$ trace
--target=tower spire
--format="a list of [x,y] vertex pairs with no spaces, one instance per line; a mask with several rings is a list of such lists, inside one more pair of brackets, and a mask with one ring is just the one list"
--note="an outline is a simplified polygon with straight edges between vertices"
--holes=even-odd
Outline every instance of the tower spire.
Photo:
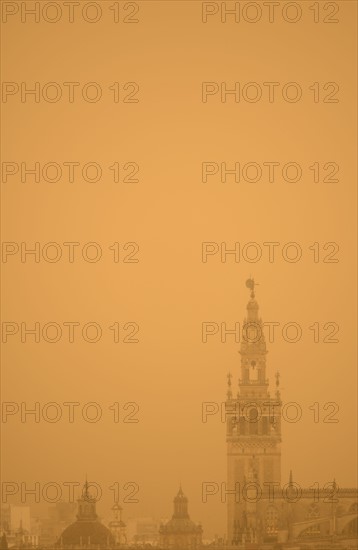
[[266,377],[266,344],[263,329],[263,324],[259,314],[259,307],[255,295],[255,288],[256,284],[253,278],[249,277],[246,281],[246,287],[250,289],[250,299],[247,305],[247,314],[243,324],[242,339],[240,350],[241,358],[241,378],[239,381],[239,389],[241,394],[249,395],[259,397],[263,397],[267,396],[268,384]]

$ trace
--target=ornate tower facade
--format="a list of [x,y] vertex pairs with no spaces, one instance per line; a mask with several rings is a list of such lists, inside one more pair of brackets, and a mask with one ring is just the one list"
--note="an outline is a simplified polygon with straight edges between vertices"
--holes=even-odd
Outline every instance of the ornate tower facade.
[[249,279],[245,284],[251,291],[247,309],[247,314],[243,324],[240,352],[241,358],[241,374],[238,381],[238,390],[235,396],[232,390],[231,374],[228,375],[228,387],[226,405],[227,443],[227,493],[226,497],[228,510],[228,544],[234,544],[246,540],[257,541],[264,527],[262,523],[262,514],[259,510],[261,501],[271,495],[273,490],[277,490],[281,483],[281,402],[279,388],[279,374],[276,375],[276,392],[274,398],[269,395],[269,381],[266,374],[266,360],[267,352],[262,320],[259,316],[259,308],[255,296],[255,280]]

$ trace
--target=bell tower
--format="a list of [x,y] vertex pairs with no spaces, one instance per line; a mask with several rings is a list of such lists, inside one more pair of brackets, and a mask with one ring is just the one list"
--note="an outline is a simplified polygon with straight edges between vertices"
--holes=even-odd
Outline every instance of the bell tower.
[[234,396],[232,389],[231,374],[228,375],[228,386],[226,406],[227,452],[227,478],[228,544],[234,544],[246,540],[249,535],[252,542],[256,542],[261,528],[256,495],[265,495],[274,488],[280,487],[281,463],[281,401],[279,389],[279,374],[276,375],[276,390],[274,398],[270,396],[268,379],[266,375],[266,360],[267,352],[262,320],[259,316],[259,307],[255,297],[255,283],[253,279],[248,279],[246,285],[250,290],[250,299],[247,305],[247,313],[243,323],[240,349],[241,363],[237,394]]

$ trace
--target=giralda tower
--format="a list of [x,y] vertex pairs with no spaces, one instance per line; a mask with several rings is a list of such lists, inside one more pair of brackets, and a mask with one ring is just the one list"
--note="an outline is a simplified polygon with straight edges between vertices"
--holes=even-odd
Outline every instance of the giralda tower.
[[[238,381],[238,390],[236,396],[232,389],[231,374],[228,375],[228,386],[226,406],[227,440],[227,482],[228,540],[229,544],[241,541],[243,535],[257,538],[264,527],[261,518],[259,499],[256,495],[262,494],[261,499],[266,499],[273,486],[279,488],[281,480],[281,404],[279,388],[279,375],[276,375],[276,394],[272,398],[268,390],[269,382],[266,376],[266,358],[267,352],[262,320],[259,316],[259,308],[255,296],[255,284],[252,278],[245,283],[250,290],[250,299],[247,305],[247,312],[242,328],[240,353],[241,357],[241,375]],[[236,489],[236,496],[230,493]]]

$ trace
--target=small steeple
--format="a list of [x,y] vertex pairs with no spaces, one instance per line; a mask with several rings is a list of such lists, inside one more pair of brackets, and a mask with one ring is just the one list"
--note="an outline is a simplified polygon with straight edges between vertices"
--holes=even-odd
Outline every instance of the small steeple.
[[84,499],[90,500],[88,499],[90,498],[89,491],[89,486],[88,481],[87,474],[86,472],[85,481],[85,482],[82,494]]
[[333,490],[335,493],[338,489],[338,486],[336,482],[336,479],[334,478],[332,484]]
[[78,510],[77,519],[81,521],[94,521],[97,519],[96,508],[96,499],[90,494],[89,489],[90,485],[87,479],[87,474],[86,479],[83,488],[81,496],[78,500]]
[[227,386],[228,384],[227,396],[228,400],[232,399],[232,392],[231,388],[232,382],[231,383],[232,374],[229,372],[227,375]]
[[279,399],[280,399],[280,391],[279,387],[280,383],[280,374],[278,370],[275,375],[276,381],[276,398]]

